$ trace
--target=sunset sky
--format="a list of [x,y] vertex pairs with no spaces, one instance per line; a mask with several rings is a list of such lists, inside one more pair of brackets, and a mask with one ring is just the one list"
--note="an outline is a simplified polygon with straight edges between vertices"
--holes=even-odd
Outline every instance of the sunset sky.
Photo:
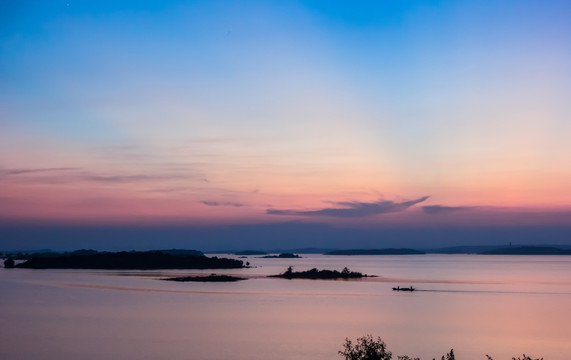
[[[225,228],[291,224],[296,228],[316,225],[342,229],[468,227],[475,228],[536,226],[546,231],[538,241],[550,242],[549,228],[570,238],[571,213],[571,1],[208,1],[5,1],[0,3],[0,222],[3,227],[49,226],[132,227],[140,226]],[[17,248],[12,229],[0,239],[0,246]],[[216,248],[216,235],[209,235],[211,247]]]

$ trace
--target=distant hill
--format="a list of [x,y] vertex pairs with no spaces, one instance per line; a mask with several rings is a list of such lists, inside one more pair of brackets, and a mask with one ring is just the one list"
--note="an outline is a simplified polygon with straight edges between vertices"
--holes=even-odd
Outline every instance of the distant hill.
[[232,253],[235,255],[266,255],[267,253],[267,252],[256,250],[244,250],[242,251],[238,251]]
[[571,255],[571,249],[563,249],[554,247],[536,246],[523,246],[519,247],[507,247],[498,249],[490,250],[482,252],[482,254],[487,255]]
[[336,250],[325,253],[325,255],[419,255],[426,254],[425,252],[417,250],[405,248],[397,248],[399,249],[391,248],[386,249],[358,249],[340,250]]
[[271,252],[276,253],[288,253],[307,254],[323,254],[334,250],[336,249],[326,248],[300,248],[296,249],[277,249]]
[[480,254],[487,251],[498,249],[505,247],[505,245],[476,245],[474,246],[457,246],[447,247],[432,249],[428,249],[424,250],[428,253],[443,254]]
[[200,256],[204,256],[204,254],[202,251],[185,249],[164,249],[160,250],[155,250],[163,253],[166,254],[178,256],[185,256],[189,255]]
[[33,250],[5,250],[2,252],[6,255],[10,255],[12,256],[18,254],[24,254],[43,253],[49,253],[53,251],[50,249],[35,249]]
[[21,264],[15,266],[19,268],[48,269],[93,269],[122,270],[137,269],[141,270],[162,269],[207,269],[240,268],[244,267],[242,261],[238,260],[213,257],[190,255],[173,255],[159,251],[139,252],[119,252],[115,253],[107,252],[83,255],[62,255],[50,257],[34,257]]
[[56,256],[61,254],[59,253],[50,251],[46,251],[44,252],[33,252],[27,253],[23,252],[11,253],[6,253],[6,255],[8,255],[12,258],[16,260],[27,260],[33,257],[51,257]]
[[250,249],[242,250],[219,250],[207,251],[207,253],[212,254],[222,254],[247,255],[264,255],[276,253],[286,253],[309,254],[322,254],[333,250],[335,249],[329,248],[298,248],[294,249],[280,248],[268,248],[264,250],[248,250]]
[[[12,257],[17,260],[28,260],[32,258],[49,258],[65,256],[90,255],[110,253],[105,251],[98,251],[91,249],[79,249],[79,250],[64,252],[42,251],[36,251],[20,253],[11,254]],[[186,256],[190,255],[199,256],[205,256],[202,252],[197,250],[177,249],[164,249],[160,250],[152,250],[157,251],[167,254],[175,256]]]

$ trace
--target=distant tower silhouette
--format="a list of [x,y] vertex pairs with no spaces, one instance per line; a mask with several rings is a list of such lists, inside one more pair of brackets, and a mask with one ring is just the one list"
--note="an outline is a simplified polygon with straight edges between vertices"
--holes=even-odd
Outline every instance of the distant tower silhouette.
[[510,240],[509,245],[510,248],[512,246],[512,242]]

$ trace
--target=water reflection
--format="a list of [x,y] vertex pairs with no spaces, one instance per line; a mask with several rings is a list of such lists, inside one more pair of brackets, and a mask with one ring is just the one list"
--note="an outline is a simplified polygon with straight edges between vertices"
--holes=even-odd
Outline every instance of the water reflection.
[[[487,352],[496,359],[507,359],[524,352],[554,360],[566,359],[571,350],[571,306],[571,262],[565,257],[432,256],[378,257],[332,257],[313,255],[298,259],[248,259],[256,268],[215,272],[250,277],[248,281],[234,283],[175,283],[158,280],[165,277],[210,273],[214,271],[117,271],[23,270],[0,271],[0,322],[0,359],[157,359],[339,359],[337,353],[346,337],[355,338],[367,333],[382,336],[395,355],[406,354],[423,358],[438,357],[453,347],[458,359],[484,359]],[[341,269],[346,266],[352,270],[381,276],[352,281],[328,281],[269,279],[263,276],[283,272],[289,264],[300,270],[313,268]],[[416,287],[418,291],[406,294],[391,291],[396,285]]]

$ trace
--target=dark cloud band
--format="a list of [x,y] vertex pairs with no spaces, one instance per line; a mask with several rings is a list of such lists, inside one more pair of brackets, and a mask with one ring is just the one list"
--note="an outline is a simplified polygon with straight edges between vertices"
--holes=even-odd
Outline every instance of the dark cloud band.
[[423,197],[413,200],[401,202],[397,202],[385,200],[370,203],[353,201],[354,202],[335,202],[335,204],[341,207],[322,208],[324,209],[306,211],[302,210],[290,210],[270,209],[266,210],[266,213],[272,215],[308,216],[323,216],[347,218],[352,218],[363,217],[380,214],[400,212],[406,210],[410,207],[429,199],[428,195]]
[[455,207],[454,206],[432,205],[428,205],[430,206],[423,206],[422,209],[426,214],[432,214],[434,215],[439,214],[448,213],[470,209],[470,207],[459,206]]

